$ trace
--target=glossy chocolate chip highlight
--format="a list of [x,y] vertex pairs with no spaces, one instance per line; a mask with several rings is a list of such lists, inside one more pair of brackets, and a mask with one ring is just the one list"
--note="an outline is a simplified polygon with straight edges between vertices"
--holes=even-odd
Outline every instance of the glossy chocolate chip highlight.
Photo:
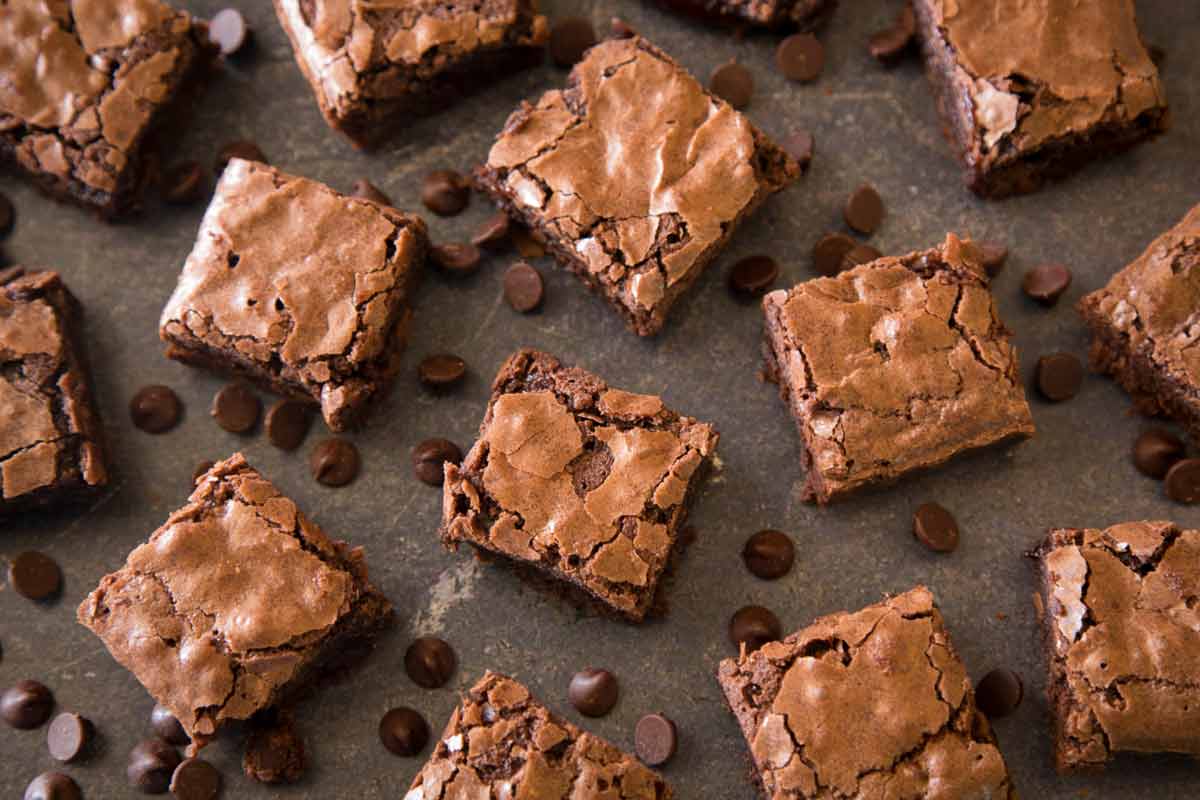
[[396,755],[408,757],[418,755],[425,747],[429,740],[430,732],[424,717],[418,711],[405,707],[397,707],[386,712],[379,725],[379,737],[385,748]]
[[757,532],[748,538],[743,548],[742,556],[748,570],[757,577],[767,580],[777,579],[787,574],[793,565],[795,556],[794,544],[788,535],[778,530],[767,529]]
[[1168,430],[1161,428],[1153,428],[1140,434],[1135,441],[1132,454],[1135,467],[1142,473],[1150,477],[1162,480],[1173,465],[1186,456],[1186,446],[1182,439]]
[[148,385],[138,390],[130,400],[129,410],[131,422],[139,429],[147,433],[158,434],[171,430],[178,424],[182,416],[183,406],[177,394],[169,387],[162,385]]
[[317,482],[330,487],[340,487],[349,484],[357,477],[360,467],[360,457],[356,446],[347,440],[335,437],[322,440],[314,447],[309,456],[310,473]]
[[406,651],[404,662],[407,674],[417,685],[427,689],[434,689],[445,685],[453,675],[457,665],[457,657],[452,647],[445,641],[435,637],[422,637],[415,640]]
[[568,700],[582,714],[589,717],[599,717],[607,715],[615,706],[619,698],[619,685],[615,675],[606,669],[596,668],[588,668],[577,673],[572,677],[568,689]]

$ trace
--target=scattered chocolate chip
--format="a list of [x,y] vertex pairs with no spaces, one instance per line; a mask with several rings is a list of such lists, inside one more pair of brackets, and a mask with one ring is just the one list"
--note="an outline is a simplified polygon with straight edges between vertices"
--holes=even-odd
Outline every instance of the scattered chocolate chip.
[[873,234],[878,228],[882,222],[885,211],[883,202],[877,191],[868,184],[864,184],[854,191],[849,198],[843,212],[845,221],[850,228],[862,234],[867,235]]
[[504,296],[511,308],[520,313],[530,312],[540,307],[544,299],[544,285],[540,273],[526,262],[516,262],[508,268],[503,279]]
[[920,542],[933,551],[945,553],[952,552],[959,545],[960,533],[956,520],[950,512],[938,503],[928,502],[919,506],[914,513],[912,522],[913,534]]
[[463,378],[466,372],[466,365],[464,359],[452,354],[434,354],[423,359],[418,366],[418,373],[420,381],[427,386],[434,388],[446,388],[458,384]]
[[221,428],[229,432],[241,434],[250,432],[257,424],[261,414],[261,401],[257,395],[242,383],[231,383],[222,388],[215,396],[211,408],[211,414]]
[[296,730],[294,721],[288,712],[278,712],[267,719],[254,721],[246,741],[242,764],[245,775],[256,782],[271,784],[293,783],[302,777],[307,765],[307,759],[303,741]]
[[677,749],[678,739],[676,726],[669,718],[660,714],[647,714],[639,720],[635,728],[635,749],[638,756],[646,765],[653,767],[663,765],[673,757]]
[[452,442],[443,438],[431,438],[422,442],[415,447],[412,454],[412,460],[415,474],[418,479],[431,486],[441,486],[444,481],[444,474],[443,465],[447,462],[455,464],[461,463],[463,457],[460,449]]
[[465,275],[474,273],[480,265],[482,258],[479,248],[472,244],[451,243],[433,246],[430,251],[430,258],[434,265],[445,272],[455,275]]
[[752,72],[743,65],[731,60],[713,70],[710,77],[709,88],[712,93],[725,101],[735,109],[743,109],[750,104],[754,89],[754,78]]
[[622,19],[615,17],[611,18],[611,37],[617,39],[624,39],[633,38],[638,35],[636,30]]
[[1147,47],[1148,54],[1151,60],[1161,72],[1164,68],[1167,57],[1167,51],[1159,45],[1151,43]]
[[429,728],[423,716],[415,710],[405,707],[398,707],[388,711],[381,720],[379,727],[379,736],[386,749],[397,755],[409,757],[419,754],[425,747],[429,739]]
[[160,739],[149,739],[141,742],[131,750],[126,770],[127,778],[130,785],[147,794],[161,794],[168,791],[174,771],[182,761],[175,748]]
[[846,257],[858,244],[855,240],[845,234],[837,233],[832,233],[824,236],[816,243],[813,249],[813,261],[816,271],[825,276],[835,276],[843,269]]
[[1185,458],[1174,463],[1167,472],[1164,481],[1164,487],[1168,497],[1177,502],[1190,505],[1200,503],[1200,459],[1194,458]]
[[867,244],[858,243],[843,257],[842,270],[847,270],[864,264],[869,263],[882,257],[882,253],[877,249]]
[[590,717],[600,717],[609,713],[615,706],[619,697],[619,686],[616,677],[608,670],[597,668],[588,668],[577,673],[572,677],[568,689],[568,699],[579,712]]
[[1146,431],[1139,435],[1135,442],[1133,450],[1133,460],[1136,468],[1145,475],[1160,480],[1165,477],[1171,466],[1186,456],[1186,447],[1183,441],[1171,432],[1162,428],[1155,428]]
[[357,198],[364,199],[385,206],[393,206],[391,199],[382,191],[372,183],[365,179],[360,179],[354,182],[352,190],[352,195]]
[[237,54],[247,43],[251,34],[250,29],[241,13],[233,8],[227,8],[219,11],[211,18],[208,25],[210,41],[215,45],[223,56],[231,56]]
[[979,682],[975,690],[977,707],[989,718],[994,719],[1004,717],[1015,711],[1023,699],[1024,690],[1022,678],[1014,671],[1004,668],[997,668],[986,674]]
[[1045,399],[1055,403],[1071,399],[1077,395],[1083,382],[1084,370],[1082,362],[1074,355],[1067,353],[1054,353],[1039,358],[1036,365],[1035,379],[1038,390]]
[[225,145],[219,152],[215,167],[215,173],[219,176],[231,159],[237,158],[264,163],[268,163],[266,156],[254,142],[247,140],[236,140]]
[[540,258],[546,254],[545,247],[523,225],[513,224],[510,231],[510,236],[520,256],[527,259],[534,258]]
[[82,800],[83,796],[79,786],[73,779],[63,773],[55,772],[46,772],[36,777],[27,787],[23,796],[23,800]]
[[159,738],[170,744],[180,746],[188,745],[191,741],[181,724],[170,710],[160,704],[156,704],[152,711],[150,718],[151,728]]
[[45,685],[33,680],[22,680],[0,694],[0,716],[7,724],[16,729],[27,730],[39,727],[49,719],[54,706],[54,696]]
[[197,758],[189,758],[182,761],[172,774],[169,788],[172,795],[183,800],[212,800],[218,796],[221,786],[221,774],[210,762]]
[[889,66],[899,62],[909,49],[915,38],[916,30],[915,14],[910,3],[906,3],[892,26],[871,36],[868,42],[868,50],[873,57],[883,64]]
[[55,560],[38,551],[26,551],[19,554],[12,559],[9,566],[9,582],[17,593],[30,600],[41,601],[50,599],[57,595],[62,585],[62,572]]
[[198,464],[194,467],[192,479],[193,487],[214,465],[214,461],[205,460],[197,463]]
[[309,461],[310,470],[315,480],[324,485],[332,487],[344,486],[356,478],[360,467],[360,458],[356,446],[350,442],[340,438],[330,437],[317,444],[310,454]]
[[1058,263],[1049,263],[1034,267],[1025,274],[1022,284],[1023,291],[1030,297],[1045,306],[1050,307],[1054,306],[1073,281],[1071,271],[1065,265]]
[[768,529],[757,532],[748,538],[743,548],[742,554],[744,562],[751,573],[760,578],[768,580],[780,578],[789,572],[794,562],[795,555],[793,541],[781,531]]
[[308,433],[312,420],[311,405],[294,399],[281,399],[274,403],[267,412],[265,419],[265,428],[268,439],[275,446],[286,451],[295,450],[302,444]]
[[188,205],[198,202],[205,196],[207,188],[207,177],[201,164],[193,159],[173,165],[163,175],[160,185],[161,196],[165,202],[176,205]]
[[427,689],[439,688],[447,683],[453,674],[457,664],[456,654],[449,644],[442,640],[434,637],[422,637],[414,640],[405,653],[405,668],[408,675],[417,685]]
[[568,17],[557,21],[553,26],[550,34],[549,51],[553,62],[560,67],[571,67],[582,59],[584,53],[596,43],[596,36],[591,22],[581,17]]
[[746,606],[735,612],[730,621],[729,636],[735,646],[745,645],[747,653],[755,651],[765,644],[779,640],[782,636],[782,627],[780,621],[772,611],[760,606]]
[[1009,252],[1007,247],[1000,243],[988,241],[976,241],[974,244],[980,259],[981,264],[990,278],[998,274],[1006,262]]
[[493,250],[501,249],[509,240],[510,224],[508,216],[501,211],[488,219],[478,230],[471,240],[472,244],[478,247]]
[[15,207],[9,197],[0,191],[0,240],[8,236],[11,232],[15,225],[16,214]]
[[783,147],[799,164],[802,170],[807,170],[813,157],[815,148],[815,141],[812,133],[804,129],[798,129],[791,132],[782,142]]
[[51,756],[61,762],[70,762],[84,755],[91,741],[94,730],[92,723],[80,715],[68,711],[56,716],[51,722],[47,731],[47,746]]
[[452,216],[460,213],[469,205],[470,195],[470,182],[457,172],[450,170],[435,170],[425,177],[422,184],[421,198],[424,205],[439,216]]
[[798,33],[787,37],[778,46],[775,57],[777,68],[789,80],[804,82],[815,80],[821,73],[824,63],[824,47],[816,37],[808,33]]
[[182,404],[178,396],[171,388],[161,385],[148,385],[138,390],[130,401],[130,415],[132,423],[141,430],[153,434],[163,433],[175,427],[180,421],[182,414]]
[[728,281],[730,288],[737,294],[748,296],[754,296],[763,294],[772,286],[779,276],[780,268],[777,262],[768,255],[754,255],[743,259],[737,262],[730,271]]

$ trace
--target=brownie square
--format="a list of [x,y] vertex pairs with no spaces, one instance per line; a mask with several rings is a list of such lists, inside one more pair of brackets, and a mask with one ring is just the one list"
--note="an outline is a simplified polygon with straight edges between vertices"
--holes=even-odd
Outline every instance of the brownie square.
[[432,756],[415,778],[403,800],[440,800],[444,798],[526,798],[542,800],[568,800],[572,798],[611,798],[615,800],[671,800],[675,795],[665,780],[629,754],[557,716],[533,698],[526,687],[509,677],[489,671],[465,694],[435,746]]
[[176,288],[161,316],[160,333],[170,358],[250,379],[275,392],[318,403],[328,427],[339,432],[360,422],[371,401],[385,393],[399,369],[411,314],[408,301],[427,249],[426,227],[421,219],[371,201],[339,194],[323,184],[283,173],[261,163],[235,159],[225,168]]
[[74,0],[70,4],[13,0],[0,5],[0,161],[15,165],[51,195],[97,209],[106,217],[117,216],[136,205],[143,185],[144,144],[149,131],[159,123],[189,75],[212,54],[204,24],[158,0]]
[[927,71],[947,135],[963,165],[967,186],[983,196],[996,197],[1034,191],[1048,178],[1062,177],[1093,161],[1122,151],[1166,129],[1168,122],[1166,95],[1157,70],[1140,37],[1133,0],[954,0],[913,0]]
[[273,0],[277,15],[292,44],[296,61],[312,87],[327,123],[360,147],[373,146],[413,117],[445,109],[462,97],[494,83],[496,79],[542,62],[549,29],[546,18],[537,14],[536,0],[490,0],[481,3],[458,0],[426,0],[422,2],[370,3],[360,0]]
[[772,800],[819,798],[1017,798],[1004,761],[986,718],[976,709],[971,681],[953,646],[930,590],[921,586],[855,613],[841,612],[821,618],[808,627],[756,651],[720,662],[718,680],[745,736],[765,795]]
[[243,720],[293,697],[373,637],[392,617],[392,605],[369,583],[362,550],[329,538],[238,453],[202,475],[187,504],[130,554],[123,568],[106,576],[78,608],[78,621],[99,636],[115,659],[132,672],[154,698],[169,709],[198,747],[228,721]]
[[602,379],[578,367],[567,367],[547,353],[524,349],[510,357],[497,374],[478,440],[460,465],[445,465],[442,541],[451,550],[464,542],[508,561],[536,578],[546,578],[607,610],[640,622],[649,611],[680,538],[686,510],[714,456],[719,436],[713,427],[667,409],[659,397],[635,394],[609,387]]
[[872,483],[892,481],[909,472],[941,464],[957,454],[1034,433],[1034,425],[1020,378],[1016,351],[997,312],[976,247],[950,233],[940,247],[899,257],[885,257],[829,278],[814,279],[764,296],[766,378],[777,383],[801,433],[807,477],[804,498],[826,504]]
[[88,387],[89,382],[78,346],[79,305],[55,272],[44,271],[27,274],[19,267],[0,270],[0,484],[0,517],[33,508],[86,499],[96,494],[109,482],[101,432]]
[[654,0],[657,4],[671,10],[715,22],[727,22],[747,24],[771,29],[794,28],[810,30],[818,26],[836,8],[837,0]]
[[1175,227],[1155,240],[1141,256],[1115,275],[1105,287],[1084,297],[1078,307],[1092,334],[1091,361],[1095,370],[1112,375],[1122,387],[1132,395],[1138,408],[1145,413],[1167,415],[1183,424],[1195,440],[1200,441],[1200,353],[1195,346],[1200,339],[1200,331],[1195,324],[1196,309],[1200,308],[1200,205],[1195,206]]
[[710,93],[686,71],[643,38],[610,40],[593,47],[572,71],[567,89],[547,91],[534,106],[526,102],[511,115],[476,176],[478,182],[510,216],[526,225],[560,262],[610,303],[638,335],[653,335],[663,327],[668,311],[720,251],[743,218],[753,212],[767,196],[791,183],[801,174],[797,162],[752,125],[747,118]]

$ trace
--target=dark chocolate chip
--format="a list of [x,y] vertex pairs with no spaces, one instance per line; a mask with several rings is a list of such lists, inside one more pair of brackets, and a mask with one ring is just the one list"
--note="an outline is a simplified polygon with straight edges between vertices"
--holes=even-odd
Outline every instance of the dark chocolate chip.
[[816,37],[808,33],[798,33],[787,37],[778,46],[775,57],[777,68],[789,80],[804,82],[815,80],[821,73],[824,63],[824,47]]
[[1167,58],[1167,51],[1159,45],[1152,43],[1146,46],[1148,54],[1151,60],[1161,72],[1164,68]]
[[379,727],[380,739],[386,749],[397,755],[409,757],[417,755],[425,748],[430,736],[428,725],[422,715],[413,709],[399,706],[388,711],[381,720]]
[[441,486],[444,481],[444,472],[443,465],[448,462],[458,465],[462,460],[462,451],[452,442],[443,438],[431,438],[422,442],[415,447],[412,454],[412,460],[415,474],[418,479],[431,486]]
[[913,534],[920,542],[933,551],[946,553],[954,551],[959,544],[960,533],[956,520],[949,511],[938,503],[928,502],[919,506],[914,513],[912,522]]
[[215,173],[219,176],[231,159],[237,158],[264,163],[268,162],[266,156],[254,142],[247,140],[235,140],[227,144],[219,151],[215,167]]
[[864,184],[854,191],[849,198],[843,212],[845,221],[850,228],[865,235],[873,234],[879,227],[884,217],[885,211],[883,202],[877,191],[868,184]]
[[205,460],[197,463],[193,471],[192,482],[194,486],[214,465],[213,461]]
[[980,259],[981,264],[990,278],[998,274],[1006,262],[1009,252],[1007,247],[1001,243],[988,241],[976,241],[974,244]]
[[7,237],[11,232],[15,226],[16,214],[15,207],[9,197],[0,191],[0,239]]
[[94,729],[90,721],[75,713],[65,712],[56,716],[51,722],[47,731],[47,746],[51,756],[61,762],[69,762],[81,757],[88,749]]
[[1022,701],[1024,692],[1023,682],[1019,674],[1006,668],[997,668],[986,674],[979,682],[975,690],[977,707],[989,718],[994,719],[1004,717],[1015,711]]
[[172,795],[183,800],[212,800],[219,795],[221,787],[221,774],[210,762],[197,758],[188,758],[181,762],[172,774],[169,788]]
[[48,720],[54,707],[54,696],[45,685],[33,680],[22,680],[0,694],[0,716],[7,724],[16,729],[27,730],[39,727]]
[[762,295],[772,286],[779,276],[780,268],[777,262],[768,255],[754,255],[743,259],[737,262],[730,271],[728,281],[730,288],[737,294],[749,296]]
[[462,380],[466,372],[466,365],[464,359],[452,354],[435,354],[426,357],[418,364],[418,373],[420,381],[425,385],[435,388],[444,388],[456,385]]
[[1145,475],[1161,480],[1175,463],[1186,456],[1186,447],[1183,441],[1171,432],[1162,428],[1155,428],[1146,431],[1139,435],[1135,442],[1133,450],[1133,460],[1136,468]]
[[341,438],[331,437],[319,442],[310,453],[309,464],[312,475],[321,484],[332,487],[344,486],[356,478],[360,467],[360,458],[356,446],[350,442]]
[[174,771],[180,763],[181,759],[176,749],[160,739],[149,739],[141,742],[131,750],[126,770],[127,779],[130,785],[147,794],[161,794],[168,791]]
[[858,244],[855,240],[845,234],[837,233],[832,233],[824,236],[816,243],[813,249],[813,262],[815,270],[823,275],[832,277],[838,274],[844,267],[846,257]]
[[408,675],[417,685],[427,689],[434,689],[445,685],[452,676],[457,664],[456,654],[448,643],[435,637],[422,637],[415,640],[408,648],[405,655],[405,668]]
[[132,423],[139,429],[153,434],[163,433],[175,427],[180,421],[182,414],[182,404],[178,396],[171,388],[161,385],[148,385],[138,390],[130,401],[130,415]]
[[735,612],[730,621],[729,636],[735,646],[746,645],[746,652],[753,652],[765,644],[779,640],[782,636],[782,627],[780,621],[772,611],[760,606],[746,606]]
[[638,35],[636,30],[621,18],[613,17],[611,20],[611,37],[617,39],[624,39],[633,38]]
[[286,451],[295,450],[302,444],[308,433],[312,420],[311,405],[294,399],[281,399],[274,403],[267,412],[265,419],[265,428],[268,439],[275,446]]
[[250,29],[241,13],[237,9],[231,8],[219,10],[211,19],[208,26],[210,41],[215,45],[223,56],[231,56],[237,54],[247,44],[251,34]]
[[510,222],[508,216],[501,211],[488,219],[478,230],[472,238],[471,243],[478,247],[495,250],[500,249],[510,240]]
[[198,161],[188,160],[174,165],[167,170],[163,176],[160,185],[161,196],[165,202],[176,205],[189,205],[197,202],[204,198],[207,188],[207,177],[203,167]]
[[748,538],[743,548],[742,554],[744,562],[751,573],[760,578],[770,580],[780,578],[789,572],[794,562],[795,555],[793,541],[781,531],[768,529],[757,532]]
[[352,190],[352,195],[357,198],[368,200],[384,206],[393,206],[391,199],[377,187],[365,179],[359,179],[354,184]]
[[865,264],[869,263],[882,257],[882,253],[877,249],[867,244],[858,243],[843,258],[842,270],[847,270]]
[[27,787],[23,796],[23,800],[82,800],[83,796],[79,786],[71,777],[59,772],[46,772],[36,777]]
[[1040,357],[1036,365],[1036,384],[1041,396],[1052,402],[1059,402],[1071,399],[1077,395],[1083,382],[1084,370],[1082,362],[1074,355],[1067,353],[1055,353]]
[[560,67],[570,67],[582,60],[584,53],[596,43],[596,34],[590,21],[580,17],[567,17],[554,23],[550,34],[549,51],[553,62]]
[[247,777],[258,782],[271,784],[292,783],[301,778],[307,765],[307,759],[304,744],[296,729],[292,716],[284,711],[270,718],[252,723],[252,730],[247,738],[243,758],[243,770]]
[[1073,281],[1071,271],[1065,265],[1058,263],[1048,263],[1031,268],[1025,275],[1022,284],[1023,291],[1030,297],[1045,306],[1050,307],[1054,306]]
[[590,717],[600,717],[609,713],[615,706],[619,697],[619,686],[616,677],[608,670],[597,668],[589,668],[576,673],[571,679],[568,690],[568,699],[579,712]]
[[1185,458],[1174,463],[1167,472],[1164,481],[1164,487],[1168,497],[1177,502],[1190,505],[1200,503],[1200,459],[1194,458]]
[[241,434],[248,433],[256,426],[261,415],[261,401],[257,395],[242,383],[231,383],[222,388],[215,396],[211,408],[211,414],[221,428],[229,432]]
[[533,267],[525,262],[516,262],[508,268],[503,279],[503,289],[505,298],[510,306],[519,313],[528,313],[540,307],[544,299],[544,285],[540,273]]
[[892,65],[898,62],[908,51],[915,38],[916,30],[915,14],[910,3],[906,3],[901,12],[891,27],[876,33],[869,38],[868,49],[871,55],[884,65]]
[[791,132],[782,142],[783,147],[799,164],[802,170],[807,170],[813,157],[815,148],[815,141],[811,132],[804,129],[798,129]]
[[439,216],[452,216],[460,213],[469,205],[470,195],[470,182],[460,174],[451,170],[435,170],[425,177],[422,184],[421,198],[424,205]]
[[430,251],[430,259],[436,267],[450,274],[457,275],[465,275],[474,273],[480,265],[482,258],[479,248],[472,244],[453,243],[433,246]]
[[669,718],[660,714],[647,714],[639,720],[635,728],[635,750],[642,762],[651,767],[663,765],[673,757],[677,749],[678,739],[676,726]]
[[754,78],[752,73],[749,69],[735,61],[729,61],[713,70],[710,77],[709,88],[712,94],[724,100],[735,109],[742,109],[749,105],[754,91]]
[[188,745],[191,740],[181,724],[170,710],[160,704],[156,704],[152,711],[150,718],[151,728],[159,738],[170,744],[180,746]]
[[510,237],[519,254],[523,258],[539,258],[547,254],[544,245],[524,226],[517,224],[513,224],[510,231]]
[[9,582],[17,593],[30,600],[41,601],[50,599],[57,595],[62,585],[62,575],[60,567],[52,558],[38,551],[24,551],[13,558],[9,566]]

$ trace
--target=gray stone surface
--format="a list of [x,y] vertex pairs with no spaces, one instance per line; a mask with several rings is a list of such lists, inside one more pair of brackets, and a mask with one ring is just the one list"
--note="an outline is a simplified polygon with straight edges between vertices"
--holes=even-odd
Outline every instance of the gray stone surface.
[[[344,490],[320,487],[308,475],[304,454],[324,432],[316,425],[301,453],[281,454],[260,435],[241,438],[219,430],[206,411],[222,379],[164,360],[155,327],[204,210],[150,206],[141,219],[112,227],[50,202],[10,175],[0,179],[20,211],[17,229],[4,248],[11,262],[59,268],[87,310],[87,342],[115,465],[112,491],[87,511],[8,520],[0,532],[0,559],[34,547],[57,557],[65,570],[65,593],[57,604],[38,607],[0,586],[0,686],[35,676],[53,688],[60,706],[93,719],[103,736],[103,753],[86,764],[66,767],[92,799],[127,796],[124,755],[146,733],[152,700],[74,619],[75,604],[185,499],[194,463],[242,451],[331,533],[366,546],[375,579],[399,609],[399,624],[362,670],[299,707],[313,766],[303,784],[271,792],[242,778],[237,737],[225,737],[205,752],[226,775],[225,797],[400,797],[421,761],[388,755],[374,732],[384,710],[402,704],[418,708],[439,731],[462,689],[490,667],[519,677],[556,711],[625,747],[632,747],[634,722],[645,712],[664,711],[680,725],[682,748],[664,772],[686,798],[754,798],[745,746],[713,678],[716,662],[730,653],[726,620],[742,604],[774,607],[789,630],[924,581],[935,589],[957,646],[976,679],[997,664],[1020,670],[1030,691],[1018,713],[995,726],[1023,798],[1185,798],[1200,795],[1200,766],[1174,757],[1123,758],[1102,775],[1060,778],[1053,771],[1034,616],[1032,570],[1022,554],[1049,525],[1105,525],[1126,519],[1167,518],[1196,525],[1197,511],[1174,505],[1129,462],[1130,445],[1144,422],[1130,415],[1128,399],[1107,380],[1089,377],[1079,398],[1059,406],[1032,399],[1039,434],[1028,443],[963,459],[941,470],[823,511],[799,502],[802,477],[796,433],[773,389],[758,382],[760,311],[730,298],[722,277],[737,257],[765,251],[783,262],[781,286],[810,277],[809,249],[820,233],[841,227],[841,203],[860,182],[871,181],[887,201],[888,217],[872,244],[892,254],[929,246],[950,230],[1006,241],[1013,257],[994,285],[1002,315],[1015,331],[1027,377],[1040,353],[1063,350],[1085,356],[1086,336],[1071,307],[1200,200],[1200,65],[1196,50],[1197,11],[1192,1],[1141,0],[1145,37],[1169,51],[1165,74],[1175,125],[1160,140],[1033,196],[997,203],[981,202],[962,188],[917,63],[883,71],[865,53],[865,38],[894,15],[898,2],[846,0],[824,34],[829,64],[815,85],[791,85],[773,70],[773,37],[737,39],[632,1],[556,2],[549,12],[585,11],[602,30],[619,13],[701,76],[733,56],[752,68],[758,85],[748,115],[774,136],[803,125],[815,131],[818,155],[807,180],[766,205],[739,233],[657,341],[640,341],[569,276],[542,262],[549,297],[541,314],[517,316],[501,300],[500,277],[511,256],[491,258],[473,279],[452,283],[432,274],[422,287],[405,373],[366,431],[354,436],[365,458],[361,479]],[[521,584],[506,570],[441,551],[435,538],[441,495],[412,478],[408,451],[425,436],[446,436],[468,447],[479,423],[492,374],[507,353],[523,344],[541,347],[589,367],[624,389],[663,394],[672,406],[718,425],[724,468],[693,510],[699,536],[675,574],[667,619],[636,627],[580,613]],[[550,65],[507,81],[484,97],[412,126],[396,143],[370,156],[357,153],[325,127],[266,1],[241,3],[257,32],[257,52],[224,70],[196,104],[194,125],[168,155],[210,162],[224,140],[253,137],[277,166],[348,190],[356,178],[369,176],[403,208],[419,211],[419,180],[429,168],[473,166],[517,102],[563,81]],[[0,727],[0,796],[18,797],[32,776],[52,767],[43,730],[24,732]],[[450,687],[430,692],[414,686],[403,672],[403,650],[417,634],[439,634],[456,646],[462,664]],[[800,554],[792,574],[774,583],[759,582],[743,569],[738,554],[747,535],[769,525],[794,535]],[[125,406],[138,385],[161,382],[175,387],[187,404],[187,419],[172,433],[155,438],[132,429]],[[590,665],[610,667],[622,680],[621,703],[607,719],[582,720],[565,701],[570,674]],[[961,521],[963,545],[949,557],[930,554],[908,532],[911,510],[929,498],[947,505]],[[1049,258],[1070,263],[1077,280],[1056,310],[1036,308],[1018,290],[1023,270]],[[437,350],[461,354],[472,370],[461,392],[432,397],[415,380],[418,359]],[[464,239],[491,211],[479,196],[461,218],[428,218],[434,238]],[[197,13],[212,13],[220,3],[188,2]]]

